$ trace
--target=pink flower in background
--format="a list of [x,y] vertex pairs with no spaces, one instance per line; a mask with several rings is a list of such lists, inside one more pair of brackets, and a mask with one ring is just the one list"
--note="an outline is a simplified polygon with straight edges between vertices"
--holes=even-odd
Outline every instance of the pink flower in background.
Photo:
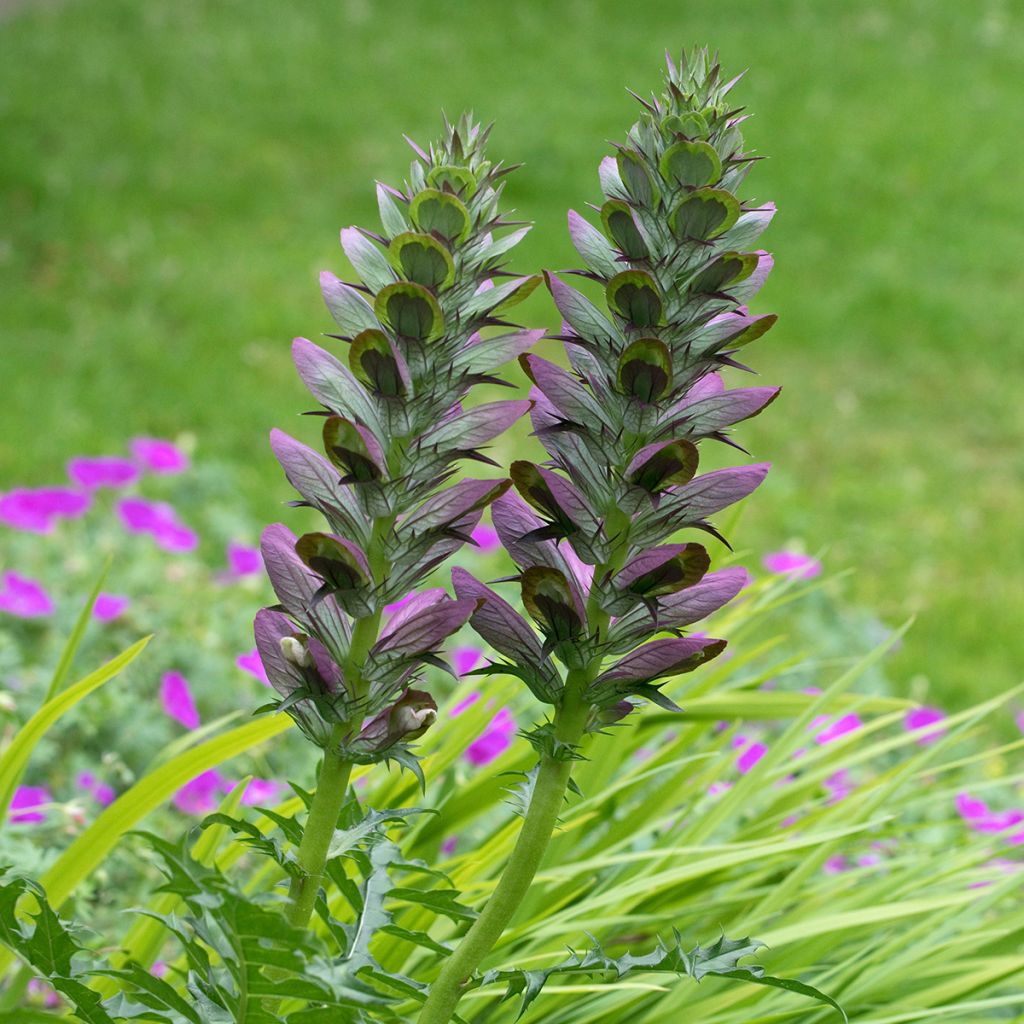
[[825,874],[832,875],[843,873],[849,868],[845,857],[841,855],[836,855],[827,859],[824,864],[822,869]]
[[496,531],[493,527],[482,523],[472,530],[470,536],[477,546],[478,550],[482,553],[490,553],[498,550],[501,546],[500,540]]
[[155,977],[162,978],[168,973],[168,966],[165,961],[159,960],[155,961],[150,969],[150,973]]
[[166,550],[174,552],[185,552],[193,550],[198,546],[198,538],[196,534],[177,519],[177,513],[170,504],[150,502],[141,498],[126,498],[117,503],[117,511],[122,523],[129,532],[150,535],[158,545]]
[[0,522],[14,528],[40,533],[51,533],[58,518],[79,518],[88,510],[92,500],[89,494],[68,488],[19,488],[0,496]]
[[199,727],[200,718],[194,703],[187,680],[182,674],[172,671],[164,674],[161,681],[160,692],[161,702],[165,713],[190,730]]
[[139,437],[131,441],[130,450],[133,457],[145,470],[157,474],[169,474],[180,473],[189,467],[189,458],[170,441],[155,438]]
[[1021,731],[1024,732],[1024,712],[1020,712],[1015,719],[1016,724]]
[[102,782],[92,772],[82,772],[76,778],[76,785],[99,804],[106,806],[113,802],[116,796],[113,788]]
[[116,796],[115,792],[112,787],[106,784],[100,783],[93,791],[93,795],[97,802],[103,806],[107,806],[115,800]]
[[445,855],[449,856],[453,854],[457,848],[458,844],[458,836],[451,836],[444,840],[441,846],[441,852]]
[[862,724],[858,715],[851,713],[838,718],[815,736],[816,742],[823,744],[831,742],[861,728]]
[[121,616],[130,604],[130,599],[125,596],[101,592],[97,597],[92,613],[94,618],[102,622],[112,621]]
[[270,685],[265,669],[257,649],[253,648],[250,652],[244,653],[237,656],[236,661],[236,666],[256,679],[265,685]]
[[52,802],[52,797],[48,789],[42,786],[18,786],[15,791],[10,802],[9,815],[11,823],[28,824],[37,824],[45,822],[47,818],[46,813],[38,809]]
[[709,796],[714,797],[726,792],[733,787],[731,781],[716,781],[710,785],[707,792]]
[[854,788],[846,769],[841,769],[825,780],[824,787],[829,793],[828,804],[832,805],[841,801],[850,795]]
[[[1014,809],[1001,812],[992,811],[984,800],[976,798],[965,792],[959,792],[955,799],[955,806],[958,813],[970,829],[983,833],[1002,833],[1024,823],[1024,810]],[[1024,841],[1024,829],[1004,837],[1012,845],[1018,845]]]
[[480,699],[481,695],[478,691],[473,691],[466,697],[455,705],[450,712],[452,718],[457,717]]
[[510,747],[517,728],[515,721],[507,709],[502,708],[487,726],[484,731],[466,750],[466,757],[473,764],[479,767],[486,766],[495,760]]
[[68,475],[73,483],[90,490],[103,487],[116,488],[127,486],[135,482],[142,474],[135,463],[127,459],[116,457],[78,457],[69,461],[67,468]]
[[253,778],[249,781],[242,799],[242,803],[250,806],[259,804],[274,803],[285,788],[285,784],[275,780]]
[[35,618],[48,616],[54,612],[55,608],[54,602],[41,584],[10,570],[4,573],[0,579],[0,610],[21,618]]
[[736,761],[736,768],[740,774],[746,774],[753,769],[756,764],[766,755],[768,748],[762,743],[755,742],[750,744],[743,749]]
[[452,653],[452,666],[457,675],[462,676],[474,669],[483,659],[483,652],[477,648],[465,647],[458,647]]
[[912,710],[907,713],[904,720],[904,727],[910,732],[927,729],[930,731],[916,740],[919,745],[927,745],[936,741],[946,732],[945,725],[941,728],[931,728],[944,721],[946,716],[941,710],[933,707],[924,706]]
[[765,569],[774,574],[791,576],[804,579],[811,579],[821,574],[822,566],[820,562],[808,556],[788,551],[779,551],[765,555],[762,562]]
[[38,978],[31,978],[28,983],[26,990],[29,996],[38,1003],[40,1000],[46,1008],[54,1008],[59,1006],[61,1001],[56,991],[52,986]]
[[232,542],[227,545],[226,553],[229,573],[233,578],[262,573],[263,565],[262,557],[258,548],[253,548]]
[[151,534],[157,545],[165,550],[176,553],[182,553],[192,551],[198,546],[198,536],[194,531],[180,523],[168,523],[162,525]]
[[204,815],[217,810],[222,794],[230,790],[232,784],[215,769],[210,769],[197,776],[178,790],[172,801],[175,807],[186,814]]
[[986,817],[989,812],[987,804],[982,800],[971,796],[965,792],[959,792],[955,799],[955,806],[958,813],[969,825],[975,821]]

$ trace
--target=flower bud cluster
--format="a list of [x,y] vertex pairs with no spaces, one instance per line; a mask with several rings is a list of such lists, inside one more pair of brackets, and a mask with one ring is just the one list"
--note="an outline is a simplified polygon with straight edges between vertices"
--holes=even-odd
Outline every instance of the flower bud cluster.
[[342,728],[341,752],[353,762],[396,756],[437,717],[432,698],[414,687],[425,664],[440,665],[438,647],[465,623],[477,602],[432,589],[415,595],[386,617],[385,609],[406,597],[435,567],[465,544],[488,504],[510,486],[507,480],[467,479],[451,482],[460,459],[494,465],[481,450],[531,408],[527,400],[498,401],[467,408],[462,404],[475,384],[498,381],[492,371],[526,351],[543,332],[519,330],[505,319],[506,312],[536,289],[540,277],[516,277],[503,269],[509,253],[529,229],[507,222],[499,208],[504,176],[512,169],[491,163],[483,153],[488,131],[466,117],[446,126],[441,142],[417,153],[404,190],[378,185],[381,232],[347,227],[341,234],[341,246],[360,280],[349,284],[326,272],[320,277],[324,298],[338,328],[327,347],[296,338],[292,351],[299,375],[320,406],[312,414],[322,419],[320,452],[275,429],[270,442],[302,505],[321,512],[327,528],[297,537],[283,524],[270,525],[262,537],[262,556],[280,604],[258,612],[255,625],[257,647],[279,701],[313,740],[324,746]]
[[[759,413],[778,395],[775,387],[727,388],[719,370],[739,366],[735,353],[765,333],[776,317],[751,315],[746,306],[766,278],[772,262],[768,253],[750,248],[772,218],[774,205],[747,202],[737,193],[755,157],[745,151],[740,129],[743,115],[726,100],[732,86],[705,50],[677,64],[669,59],[665,94],[647,101],[624,143],[601,164],[600,228],[571,211],[568,230],[585,266],[572,272],[603,292],[602,306],[552,273],[546,280],[563,319],[561,333],[569,368],[531,354],[519,359],[533,384],[532,424],[550,459],[541,465],[520,461],[510,467],[514,489],[496,500],[491,514],[503,543],[518,566],[522,603],[533,625],[493,591],[459,569],[454,575],[457,596],[481,603],[470,619],[476,630],[511,663],[499,669],[517,673],[541,701],[560,706],[568,690],[591,707],[592,729],[622,716],[624,700],[638,696],[675,708],[659,688],[665,679],[690,671],[722,651],[725,641],[681,632],[736,596],[747,578],[739,567],[712,573],[707,548],[679,531],[701,531],[721,539],[710,517],[751,493],[766,475],[767,463],[699,473],[699,444],[708,439],[728,442],[732,426]],[[569,669],[564,679],[553,658]]]

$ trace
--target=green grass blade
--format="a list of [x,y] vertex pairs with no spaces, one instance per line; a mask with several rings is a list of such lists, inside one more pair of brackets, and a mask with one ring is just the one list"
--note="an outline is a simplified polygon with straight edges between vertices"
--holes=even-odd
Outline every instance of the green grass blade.
[[152,637],[145,637],[105,664],[47,702],[32,716],[18,732],[0,760],[0,820],[4,817],[18,783],[35,747],[53,724],[90,693],[112,679],[138,656]]
[[71,633],[63,649],[57,665],[48,687],[43,703],[50,701],[62,687],[90,620],[95,603],[109,572],[113,556],[108,556],[100,573],[86,601],[77,618]]
[[[54,907],[59,908],[81,882],[101,863],[127,832],[192,778],[270,739],[291,727],[292,720],[282,715],[259,718],[187,751],[146,775],[102,812],[86,830],[82,832],[39,879]],[[11,953],[0,950],[0,976],[11,963]]]

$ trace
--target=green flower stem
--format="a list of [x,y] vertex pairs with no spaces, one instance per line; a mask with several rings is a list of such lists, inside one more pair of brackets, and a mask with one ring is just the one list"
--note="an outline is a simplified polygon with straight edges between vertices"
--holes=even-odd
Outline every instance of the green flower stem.
[[[557,760],[545,755],[541,758],[530,806],[514,849],[496,888],[479,916],[442,968],[418,1017],[418,1024],[448,1024],[463,993],[465,984],[503,933],[526,895],[547,849],[562,806],[571,771],[572,761]],[[555,714],[557,737],[566,744],[577,745],[582,737],[590,708],[577,698],[568,699]]]
[[[562,806],[571,775],[572,761],[542,755],[530,805],[514,849],[496,888],[479,916],[442,968],[417,1019],[417,1024],[448,1024],[469,980],[503,933],[525,897],[546,852]],[[591,708],[585,697],[586,689],[599,673],[603,658],[599,654],[585,668],[568,672],[566,677],[563,698],[554,718],[556,738],[570,748],[578,746],[584,734]],[[629,518],[616,507],[607,513],[606,527],[616,543],[607,563],[595,567],[594,579],[598,580],[622,568],[628,550]],[[592,634],[599,637],[606,634],[611,617],[598,606],[596,586],[588,602],[588,624]]]
[[350,727],[345,723],[339,723],[333,727],[329,743],[324,758],[302,839],[297,852],[297,858],[302,874],[292,878],[289,895],[289,903],[286,916],[291,925],[304,928],[309,922],[322,878],[329,848],[347,792],[352,764],[342,759],[336,749]]
[[[309,923],[323,874],[329,848],[347,792],[353,763],[343,759],[338,752],[346,736],[360,725],[357,721],[336,723],[333,727],[327,744],[314,796],[297,854],[301,874],[292,878],[286,915],[290,924],[305,928]],[[357,702],[366,696],[367,685],[362,676],[362,668],[379,634],[381,615],[379,610],[373,614],[355,621],[346,666],[346,674]],[[368,555],[374,578],[380,583],[391,569],[383,553],[383,541],[394,522],[394,516],[375,519]]]

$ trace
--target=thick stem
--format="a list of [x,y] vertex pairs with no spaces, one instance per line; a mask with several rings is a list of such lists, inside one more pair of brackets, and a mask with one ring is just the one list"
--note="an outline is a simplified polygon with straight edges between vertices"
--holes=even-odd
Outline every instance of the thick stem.
[[311,918],[316,896],[322,880],[328,852],[346,794],[352,766],[350,762],[343,760],[337,752],[339,742],[348,730],[347,724],[334,725],[324,758],[302,839],[297,852],[297,858],[302,874],[292,878],[286,916],[291,925],[304,928]]
[[[571,762],[542,756],[529,808],[514,849],[496,888],[477,919],[442,968],[418,1017],[418,1024],[448,1024],[463,993],[465,984],[501,936],[525,897],[547,849],[561,809],[571,772]],[[589,711],[587,705],[571,697],[556,714],[556,733],[563,742],[576,746],[581,739]]]
[[[297,856],[302,873],[291,880],[286,917],[293,926],[304,927],[309,923],[323,874],[329,847],[347,791],[352,765],[338,754],[339,747],[353,727],[353,723],[339,721],[332,728]],[[344,666],[346,679],[357,702],[365,696],[367,685],[362,675],[364,663],[379,633],[381,614],[380,610],[354,622],[348,656]],[[393,525],[393,516],[375,520],[368,552],[372,572],[378,581],[385,577],[389,568],[383,553],[383,538]]]

